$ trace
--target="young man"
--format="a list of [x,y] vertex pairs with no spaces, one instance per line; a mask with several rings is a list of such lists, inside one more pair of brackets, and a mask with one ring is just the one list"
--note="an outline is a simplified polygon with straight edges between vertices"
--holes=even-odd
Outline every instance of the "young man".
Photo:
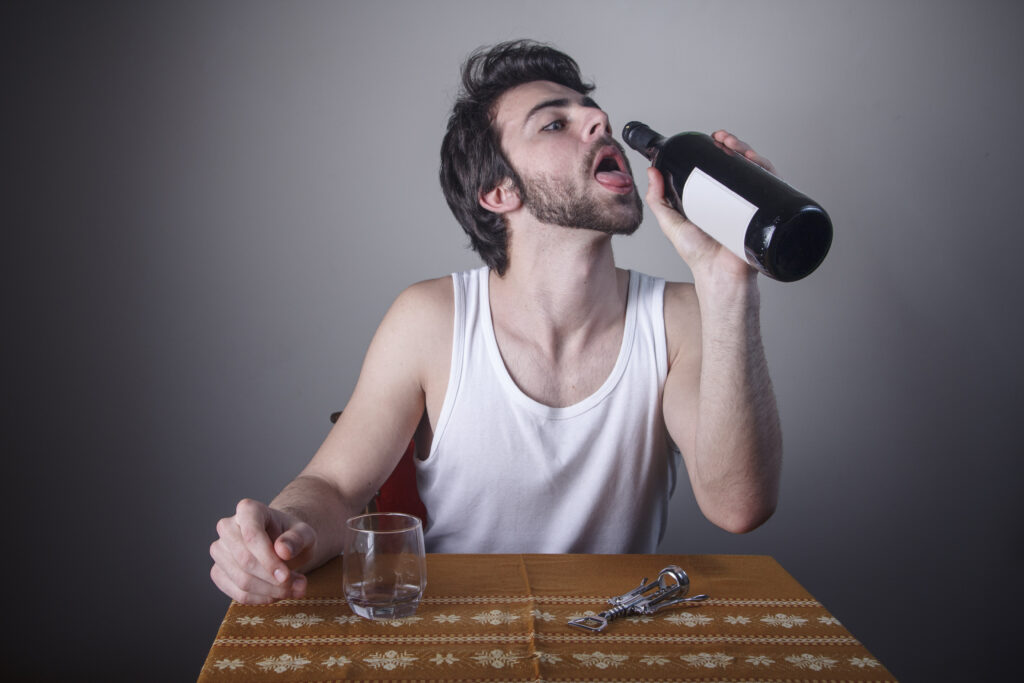
[[[664,202],[661,174],[649,168],[647,201],[666,236],[693,272],[694,283],[671,283],[615,268],[610,237],[635,231],[643,212],[626,158],[572,58],[546,46],[521,40],[474,54],[463,67],[463,92],[455,105],[442,148],[441,182],[450,206],[488,266],[411,286],[396,299],[371,342],[357,386],[340,419],[308,466],[268,505],[243,499],[233,516],[219,521],[211,577],[219,588],[239,602],[262,603],[305,594],[304,573],[340,553],[346,519],[359,511],[389,474],[415,433],[419,489],[427,509],[426,546],[432,552],[654,552],[664,529],[680,451],[701,511],[714,523],[732,532],[750,531],[771,516],[777,500],[782,438],[760,338],[756,273]],[[733,136],[720,130],[716,139],[769,169],[771,165]]]

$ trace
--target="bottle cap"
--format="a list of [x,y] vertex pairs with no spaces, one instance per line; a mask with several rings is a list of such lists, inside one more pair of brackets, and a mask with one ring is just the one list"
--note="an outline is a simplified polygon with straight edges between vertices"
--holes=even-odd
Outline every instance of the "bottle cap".
[[624,126],[622,133],[622,139],[631,147],[641,153],[645,153],[661,136],[645,124],[637,121],[631,121]]

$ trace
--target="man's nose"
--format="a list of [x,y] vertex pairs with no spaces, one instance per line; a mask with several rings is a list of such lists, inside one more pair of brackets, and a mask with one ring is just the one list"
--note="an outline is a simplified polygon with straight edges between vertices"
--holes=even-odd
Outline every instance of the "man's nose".
[[584,122],[584,140],[588,142],[611,134],[609,119],[603,110],[596,108],[588,108],[588,112]]

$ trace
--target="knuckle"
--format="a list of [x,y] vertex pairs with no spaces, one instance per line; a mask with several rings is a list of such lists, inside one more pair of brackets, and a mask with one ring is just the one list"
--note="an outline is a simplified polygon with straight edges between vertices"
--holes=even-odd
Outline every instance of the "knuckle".
[[258,598],[243,588],[240,588],[237,593],[236,601],[243,604],[250,605],[259,604]]
[[237,592],[240,597],[235,599],[243,604],[252,605],[267,604],[275,601],[277,597],[261,592],[259,584],[250,579],[247,579],[238,584]]
[[241,528],[241,535],[243,539],[247,544],[251,544],[257,540],[259,535],[259,531],[251,525],[246,525]]
[[247,594],[252,594],[255,587],[257,586],[253,576],[249,574],[243,574],[236,581],[237,587]]
[[224,536],[228,532],[229,526],[232,522],[232,518],[221,518],[216,525],[216,530],[219,536]]
[[210,574],[212,580],[219,590],[232,599],[241,602],[242,598],[236,586],[232,583],[223,570],[218,565],[214,565],[211,569]]
[[236,513],[239,517],[255,519],[262,519],[265,515],[266,506],[259,501],[249,498],[245,498],[240,500],[236,507]]
[[275,602],[273,597],[256,594],[246,595],[246,600],[245,604],[252,605],[263,605]]
[[261,566],[256,557],[250,553],[246,553],[245,556],[240,563],[240,566],[247,572],[247,576],[252,574],[259,570]]

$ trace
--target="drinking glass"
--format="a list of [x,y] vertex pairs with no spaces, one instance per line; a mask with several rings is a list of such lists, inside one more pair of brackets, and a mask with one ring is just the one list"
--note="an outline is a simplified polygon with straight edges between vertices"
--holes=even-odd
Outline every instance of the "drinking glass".
[[347,522],[349,537],[343,554],[343,584],[346,600],[354,613],[366,619],[394,619],[412,616],[415,612],[426,584],[426,569],[423,533],[420,518],[402,513],[371,513],[350,518]]

